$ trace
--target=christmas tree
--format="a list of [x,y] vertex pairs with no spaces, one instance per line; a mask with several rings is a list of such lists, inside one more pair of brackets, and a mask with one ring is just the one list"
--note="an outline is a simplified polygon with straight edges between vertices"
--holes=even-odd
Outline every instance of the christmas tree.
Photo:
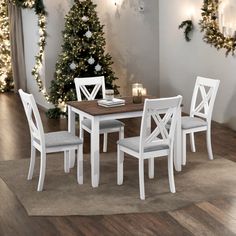
[[55,80],[51,81],[50,94],[50,100],[57,108],[67,101],[72,100],[77,100],[76,95],[74,81],[74,77],[86,77],[99,76],[103,75],[105,79],[106,88],[115,90],[115,93],[118,93],[117,86],[113,83],[116,78],[111,67],[113,63],[109,54],[106,54],[104,48],[106,43],[104,38],[103,25],[102,26],[95,11],[96,5],[90,0],[75,0],[74,4],[65,18],[65,28],[63,32],[63,40],[62,51],[60,54],[56,64]]
[[8,14],[7,1],[3,1],[0,5],[0,92],[5,92],[10,91],[13,87],[13,82],[11,64],[10,48],[9,29],[9,21]]

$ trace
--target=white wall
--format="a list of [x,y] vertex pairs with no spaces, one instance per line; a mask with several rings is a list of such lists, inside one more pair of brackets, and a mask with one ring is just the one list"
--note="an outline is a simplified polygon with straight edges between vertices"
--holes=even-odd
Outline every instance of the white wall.
[[[201,9],[203,1],[189,0],[176,0],[159,0],[159,15],[160,29],[159,33],[160,60],[160,78],[161,96],[170,96],[178,94],[182,94],[184,98],[183,102],[185,112],[189,111],[192,94],[196,76],[199,75],[211,78],[220,79],[221,81],[213,113],[213,119],[221,123],[226,123],[233,128],[236,129],[236,111],[235,107],[236,101],[236,58],[231,56],[225,57],[224,50],[217,51],[217,50],[202,41],[203,34],[199,30],[198,24],[201,14]],[[178,29],[178,26],[182,21],[187,19],[187,11],[192,8],[195,10],[193,17],[195,28],[192,39],[188,44],[184,39],[183,31]]]
[[[47,12],[48,12],[47,21],[47,30],[48,36],[46,42],[46,46],[44,58],[44,65],[41,74],[42,80],[44,85],[49,88],[51,80],[54,78],[55,66],[58,55],[61,49],[62,39],[62,31],[64,27],[64,17],[67,12],[71,6],[72,0],[64,0],[56,1],[44,0],[44,4]],[[25,54],[26,67],[27,81],[27,88],[30,93],[33,93],[38,104],[46,108],[52,107],[52,105],[47,103],[43,95],[39,91],[37,84],[34,78],[31,73],[33,67],[35,62],[35,56],[38,52],[38,45],[37,45],[39,38],[37,22],[37,17],[33,10],[26,9],[22,11],[23,29],[24,36]]]
[[44,0],[45,8],[46,6],[46,11],[48,12],[47,21],[47,34],[48,32],[47,43],[45,53],[46,58],[45,63],[46,61],[45,68],[46,85],[48,89],[51,83],[51,82],[54,78],[56,60],[58,59],[58,55],[61,51],[61,46],[63,42],[62,37],[62,32],[64,29],[64,18],[67,13],[72,5],[73,1],[75,0],[59,0],[55,1],[49,0]]
[[114,0],[93,0],[98,6],[97,11],[102,23],[105,24],[105,28],[107,47],[108,52],[112,55],[114,63],[113,67],[116,74],[119,79],[117,82],[121,87],[119,92],[123,95],[129,95],[131,91],[131,84],[135,82],[141,82],[147,89],[149,94],[155,95],[159,95],[158,64],[158,15],[158,0],[152,0],[144,1],[144,11],[140,13],[139,8],[142,4],[142,1],[134,0],[124,0],[121,6],[114,6]]
[[[39,91],[36,81],[31,73],[33,68],[35,64],[35,57],[38,52],[38,48],[37,46],[39,34],[38,33],[37,18],[33,10],[26,9],[22,10],[22,14],[24,42],[25,63],[26,63],[27,88],[28,92],[33,93],[37,102],[37,103],[43,106],[48,107],[48,105],[45,100],[43,96]],[[45,82],[44,67],[42,71],[42,76],[43,82]]]

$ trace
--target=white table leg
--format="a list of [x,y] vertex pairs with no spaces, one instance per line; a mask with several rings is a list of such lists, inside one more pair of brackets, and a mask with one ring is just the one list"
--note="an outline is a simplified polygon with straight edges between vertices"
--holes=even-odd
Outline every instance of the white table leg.
[[96,116],[94,117],[93,117],[91,121],[92,129],[91,136],[90,134],[91,140],[91,175],[92,187],[98,187],[99,182],[100,162],[99,157],[100,159],[99,152],[99,120]]
[[181,171],[182,167],[182,151],[181,138],[182,140],[181,133],[181,108],[179,108],[177,112],[177,122],[175,134],[174,154],[174,162],[175,170],[177,171]]
[[[73,134],[75,134],[75,113],[72,111],[71,106],[68,106],[68,132],[69,132]],[[75,163],[75,152],[74,150],[70,150],[69,153],[69,168],[73,168]]]

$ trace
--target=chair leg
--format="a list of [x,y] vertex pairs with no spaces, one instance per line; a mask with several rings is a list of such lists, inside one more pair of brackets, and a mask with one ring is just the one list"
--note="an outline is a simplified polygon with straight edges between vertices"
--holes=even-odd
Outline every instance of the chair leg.
[[207,138],[207,143],[208,157],[211,161],[212,160],[214,159],[213,156],[212,148],[211,139],[211,127],[208,127],[208,128],[206,132],[206,137],[207,135],[206,140]]
[[103,152],[107,152],[107,143],[108,137],[108,133],[104,133],[103,136]]
[[33,175],[33,174],[35,163],[36,150],[34,146],[32,144],[31,146],[31,152],[30,165],[28,173],[28,175],[27,179],[30,180],[32,179]]
[[78,184],[83,184],[83,145],[79,145],[77,153],[77,180]]
[[173,166],[173,152],[171,149],[170,152],[168,156],[168,172],[169,184],[170,190],[173,194],[174,193],[176,192],[175,187],[174,175]]
[[144,161],[140,156],[139,158],[139,182],[140,194],[140,198],[141,200],[145,200],[145,195],[144,180]]
[[119,134],[119,140],[124,139],[124,127],[121,127]]
[[191,150],[192,152],[196,152],[195,143],[194,133],[192,133],[194,132],[190,133],[190,138]]
[[186,135],[184,131],[182,129],[182,165],[186,165]]
[[153,179],[154,177],[154,158],[150,158],[149,160],[148,158],[148,169],[149,179]]
[[41,152],[40,163],[40,171],[38,185],[37,191],[42,191],[43,189],[44,181],[45,177],[46,163],[46,154],[45,152]]
[[70,151],[64,151],[64,171],[65,173],[69,173],[70,171],[70,167],[69,164],[70,166],[69,152]]
[[124,156],[124,152],[120,150],[119,144],[117,147],[117,183],[118,185],[122,185],[123,183],[123,170]]

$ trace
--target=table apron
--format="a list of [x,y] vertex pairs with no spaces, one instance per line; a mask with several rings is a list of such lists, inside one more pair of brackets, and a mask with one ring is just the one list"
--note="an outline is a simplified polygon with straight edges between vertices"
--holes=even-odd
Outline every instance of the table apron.
[[71,107],[71,111],[72,111],[77,114],[83,116],[81,117],[87,118],[91,120],[93,120],[95,117],[100,120],[98,121],[104,120],[121,119],[131,118],[142,117],[143,111],[128,112],[116,113],[109,114],[103,115],[94,116],[78,109]]

